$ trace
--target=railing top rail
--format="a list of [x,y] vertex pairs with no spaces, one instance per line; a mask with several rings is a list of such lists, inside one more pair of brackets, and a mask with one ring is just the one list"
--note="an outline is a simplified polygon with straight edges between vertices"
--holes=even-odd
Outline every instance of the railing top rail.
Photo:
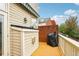
[[63,34],[57,34],[62,38],[63,38],[70,43],[79,48],[79,42],[76,41],[72,39],[62,35]]

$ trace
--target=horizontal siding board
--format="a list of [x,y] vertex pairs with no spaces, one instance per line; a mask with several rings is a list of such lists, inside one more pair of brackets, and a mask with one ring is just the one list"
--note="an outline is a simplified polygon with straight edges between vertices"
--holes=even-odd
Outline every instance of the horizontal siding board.
[[[33,51],[35,46],[36,45],[37,48],[38,43],[37,44],[35,43],[35,45],[33,45],[32,44],[32,39],[34,36],[38,37],[36,33],[39,33],[36,31],[25,31],[24,34],[25,35],[24,38],[26,39],[23,39],[21,38],[23,37],[22,34],[23,31],[20,31],[16,29],[17,30],[13,29],[10,29],[10,53],[13,57],[14,54],[14,56],[19,55],[23,55],[21,54],[25,53],[25,55],[31,55],[32,51]],[[36,21],[36,17],[31,14],[27,11],[22,8],[22,7],[17,4],[15,4],[11,3],[10,5],[9,3],[9,20],[10,24],[14,24],[15,26],[15,24],[24,26],[27,25],[25,26],[30,26],[32,23],[32,21],[30,20],[35,19]],[[27,22],[25,25],[24,21],[24,18],[27,18]],[[25,48],[24,50],[26,51],[24,53],[22,50],[22,48]],[[38,39],[37,37],[36,41],[37,39],[36,43],[37,41],[38,42]],[[23,43],[23,47],[22,46],[21,42],[22,43]],[[23,40],[25,41],[22,42],[22,40]],[[28,53],[27,54],[27,52],[28,52]]]
[[20,8],[22,7],[17,4],[8,4],[10,5],[9,8],[9,15],[10,23],[13,24],[19,24],[17,25],[21,24],[19,25],[26,25],[24,23],[24,19],[26,16],[27,20],[26,26],[30,26],[32,21],[32,18],[35,19],[37,18],[31,14],[27,11],[22,8]]
[[[37,31],[29,31],[28,32],[26,31],[26,32],[24,32],[26,34],[24,35],[25,39],[24,39],[24,50],[27,51],[27,52],[25,52],[25,55],[28,55],[28,53],[29,53],[30,56],[36,49],[38,47],[38,42],[40,41],[38,40],[38,32]],[[34,44],[32,44],[32,40],[34,37],[37,37],[35,38],[35,43]],[[27,53],[27,52],[29,52]]]
[[10,29],[11,36],[10,37],[10,54],[13,55],[21,55],[21,32],[16,30]]
[[[15,55],[19,56],[19,55],[22,55],[22,54],[26,56],[28,56],[31,55],[38,47],[39,46],[38,31],[34,31],[33,33],[32,31],[28,31],[26,30],[26,31],[21,31],[21,30],[20,31],[16,29],[14,29],[12,28],[10,32],[11,33],[10,42],[12,44],[10,46],[11,47],[10,50],[12,51],[10,52],[12,56],[15,56]],[[35,43],[34,44],[32,44],[32,40],[35,37]],[[22,36],[22,33],[24,33],[24,35]],[[24,36],[24,38],[20,38]],[[23,45],[21,45],[21,42]],[[23,42],[23,43],[22,42]],[[23,48],[23,49],[22,49]]]

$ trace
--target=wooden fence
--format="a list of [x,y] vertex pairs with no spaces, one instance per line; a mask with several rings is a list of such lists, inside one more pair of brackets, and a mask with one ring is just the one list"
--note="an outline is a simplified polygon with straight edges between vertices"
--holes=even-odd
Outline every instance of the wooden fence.
[[39,41],[42,42],[47,42],[47,35],[50,33],[56,32],[57,34],[58,30],[58,26],[57,25],[53,26],[52,25],[50,26],[39,26]]

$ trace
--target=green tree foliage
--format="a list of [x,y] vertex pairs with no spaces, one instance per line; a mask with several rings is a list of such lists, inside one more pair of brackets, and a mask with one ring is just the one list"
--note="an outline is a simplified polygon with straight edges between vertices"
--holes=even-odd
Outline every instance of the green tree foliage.
[[65,33],[69,35],[69,36],[73,36],[73,35],[77,28],[77,17],[73,17],[71,16],[67,19],[66,19],[65,23],[66,27],[65,25],[66,29]]
[[65,23],[60,25],[60,28],[59,26],[60,32],[61,32],[71,37],[73,37],[79,39],[79,34],[78,27],[77,22],[78,24],[77,19],[77,17],[70,16],[68,19],[66,19]]
[[62,23],[59,28],[59,30],[61,33],[65,33],[65,25],[66,24]]

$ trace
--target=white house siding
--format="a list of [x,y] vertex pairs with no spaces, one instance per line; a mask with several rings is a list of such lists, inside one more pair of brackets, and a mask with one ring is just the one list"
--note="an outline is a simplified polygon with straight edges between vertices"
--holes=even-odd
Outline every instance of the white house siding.
[[[38,30],[24,29],[13,27],[11,29],[10,35],[11,33],[10,38],[10,55],[13,56],[21,56],[19,55],[24,56],[28,56],[32,55],[33,52],[38,48],[39,44],[39,38],[38,33],[39,31]],[[33,40],[35,40],[34,42],[33,44]]]
[[12,29],[10,31],[10,55],[13,56],[20,56],[21,54],[21,31],[16,30]]
[[[23,9],[25,8],[23,8],[17,4],[9,4],[9,16],[10,24],[20,25],[23,26],[27,26],[27,27],[31,26],[32,22],[32,19],[35,19],[36,21],[36,17],[35,17],[26,10]],[[24,18],[27,18],[27,23],[25,24],[24,22]]]
[[[15,56],[26,55],[24,56],[31,55],[36,49],[37,47],[38,49],[39,44],[38,33],[37,29],[36,31],[32,30],[34,31],[31,30],[29,33],[29,30],[28,32],[26,28],[24,32],[23,29],[24,28],[19,28],[22,30],[18,30],[18,28],[14,29],[11,29],[11,26],[10,26],[10,55]],[[11,4],[13,3],[9,4],[9,19],[10,25],[12,24],[12,25],[16,25],[27,26],[27,27],[31,26],[33,19],[37,20],[36,19],[36,17],[29,13],[29,11],[23,9],[25,8],[23,8],[18,4]],[[35,37],[35,42],[33,46],[32,44],[32,38]],[[27,18],[27,22],[25,25],[24,21],[24,18]]]
[[[33,52],[38,48],[39,44],[39,43],[38,30],[34,30],[36,31],[25,31],[24,34],[24,41],[23,45],[24,43],[23,48],[24,50],[22,51],[24,51],[23,55],[32,55]],[[35,40],[34,44],[32,44],[33,39],[35,39]]]

